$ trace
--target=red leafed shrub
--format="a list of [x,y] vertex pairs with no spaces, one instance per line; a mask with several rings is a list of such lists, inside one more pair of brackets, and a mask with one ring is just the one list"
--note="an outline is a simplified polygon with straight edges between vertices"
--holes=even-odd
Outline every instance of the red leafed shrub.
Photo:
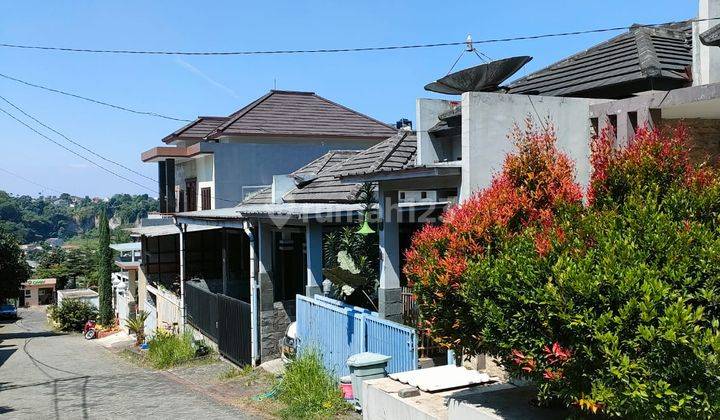
[[466,321],[472,317],[456,291],[460,289],[468,259],[491,253],[495,243],[530,226],[545,227],[538,232],[538,247],[543,249],[549,246],[547,237],[552,226],[555,209],[560,206],[580,205],[582,197],[581,187],[574,182],[574,167],[570,159],[555,148],[555,134],[551,124],[537,129],[528,119],[525,129],[516,128],[509,136],[516,150],[508,155],[501,171],[493,180],[490,186],[447,212],[440,226],[427,225],[414,236],[411,248],[406,254],[405,272],[410,282],[415,284],[414,290],[424,318],[423,327],[433,335],[437,342],[450,348],[458,347],[464,342],[476,340],[476,326]]
[[424,227],[414,238],[407,255],[406,274],[413,283],[421,314],[421,326],[439,343],[468,355],[485,353],[499,358],[510,374],[526,378],[538,386],[540,402],[557,402],[586,414],[634,418],[718,418],[720,414],[720,234],[720,182],[715,171],[691,165],[687,151],[688,134],[682,126],[662,131],[641,129],[626,148],[618,149],[608,132],[593,141],[591,158],[593,169],[587,203],[583,205],[580,187],[574,181],[572,162],[555,148],[553,130],[528,127],[525,131],[515,130],[511,136],[515,148],[490,186],[448,212],[441,225]]

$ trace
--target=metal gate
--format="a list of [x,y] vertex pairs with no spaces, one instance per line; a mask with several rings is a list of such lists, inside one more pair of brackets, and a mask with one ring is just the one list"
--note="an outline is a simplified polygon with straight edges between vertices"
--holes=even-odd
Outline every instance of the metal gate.
[[217,343],[219,352],[226,358],[239,365],[251,364],[251,308],[248,303],[222,294],[215,294],[206,289],[187,281],[185,301],[187,321],[201,332],[206,337]]
[[238,365],[245,365],[251,363],[251,338],[250,334],[251,322],[251,308],[249,304],[240,300],[220,294],[217,295],[218,321],[218,345],[219,351],[222,355]]
[[218,299],[216,294],[205,289],[190,282],[186,282],[185,299],[187,321],[207,337],[216,342],[218,341]]

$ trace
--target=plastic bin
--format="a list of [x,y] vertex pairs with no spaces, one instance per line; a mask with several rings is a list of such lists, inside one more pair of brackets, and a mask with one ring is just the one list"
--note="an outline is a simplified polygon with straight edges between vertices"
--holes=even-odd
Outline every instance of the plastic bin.
[[351,373],[353,394],[360,404],[362,403],[362,383],[367,380],[382,378],[387,376],[386,367],[391,356],[368,352],[363,352],[352,356],[348,358],[347,363]]

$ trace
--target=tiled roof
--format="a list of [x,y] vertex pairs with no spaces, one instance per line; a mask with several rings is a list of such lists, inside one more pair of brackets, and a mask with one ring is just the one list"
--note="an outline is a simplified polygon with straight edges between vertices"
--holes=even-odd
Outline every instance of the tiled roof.
[[342,164],[360,152],[356,151],[331,151],[302,168],[294,172],[294,176],[310,181],[307,185],[296,188],[288,192],[282,199],[286,202],[306,203],[313,202],[349,203],[357,201],[355,197],[359,184],[343,184],[339,177]]
[[163,142],[168,143],[175,140],[184,140],[197,141],[201,140],[210,134],[222,124],[227,121],[228,117],[202,116],[171,134],[163,138]]
[[415,165],[417,144],[415,132],[401,131],[395,135],[382,142],[367,149],[361,152],[344,162],[339,169],[340,176],[351,176],[382,172],[386,172],[406,169]]
[[[359,151],[331,151],[293,172],[290,176],[294,177],[298,186],[286,193],[283,197],[283,203],[348,203],[355,202],[355,193],[359,185],[342,183],[338,177],[339,169],[343,162],[359,153]],[[272,191],[270,187],[259,191],[245,200],[241,204],[270,204],[272,200]]]
[[611,98],[631,96],[632,93],[650,90],[667,90],[687,86],[691,81],[686,69],[692,64],[692,46],[691,25],[687,22],[653,27],[635,26],[625,33],[513,82],[508,85],[508,93]]
[[311,92],[300,92],[272,90],[267,94],[231,115],[226,122],[218,127],[208,138],[217,138],[225,136],[293,136],[347,138],[385,138],[397,131],[391,126],[326,99]]
[[701,34],[699,36],[700,41],[705,45],[710,46],[720,46],[720,24],[718,24],[705,31]]

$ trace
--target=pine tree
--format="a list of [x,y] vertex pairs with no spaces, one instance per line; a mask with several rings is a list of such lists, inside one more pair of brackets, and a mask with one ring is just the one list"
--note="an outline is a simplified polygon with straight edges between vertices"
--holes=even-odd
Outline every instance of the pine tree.
[[104,325],[109,325],[113,323],[114,318],[112,304],[112,288],[111,277],[113,260],[113,256],[110,247],[110,229],[105,209],[100,211],[99,222],[99,236],[98,265],[97,269],[99,294],[99,322]]

